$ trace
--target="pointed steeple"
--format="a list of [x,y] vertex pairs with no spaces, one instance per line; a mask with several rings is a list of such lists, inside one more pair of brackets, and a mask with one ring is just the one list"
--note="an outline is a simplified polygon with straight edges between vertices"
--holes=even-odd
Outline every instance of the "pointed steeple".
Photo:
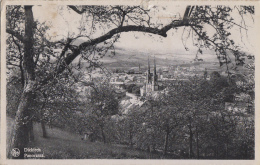
[[150,54],[148,57],[148,72],[150,75],[150,60],[149,62],[150,58]]
[[148,64],[147,77],[147,83],[150,83],[148,84],[152,83],[152,78],[150,68],[150,56],[148,56]]
[[157,85],[157,79],[156,68],[155,55],[154,58],[154,65],[153,78],[153,84],[156,85]]
[[156,75],[156,67],[155,56],[154,57],[154,75]]

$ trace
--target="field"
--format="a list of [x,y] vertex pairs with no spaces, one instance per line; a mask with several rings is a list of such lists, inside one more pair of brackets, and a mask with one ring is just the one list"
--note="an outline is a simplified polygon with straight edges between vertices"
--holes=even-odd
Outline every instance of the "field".
[[[214,51],[205,50],[203,54],[199,54],[197,57],[203,59],[203,62],[193,62],[197,52],[187,52],[183,51],[179,52],[167,53],[158,54],[149,52],[140,51],[136,51],[126,50],[122,48],[116,48],[116,54],[112,56],[108,55],[100,59],[102,63],[103,67],[107,68],[109,70],[117,69],[121,69],[126,71],[132,69],[138,70],[140,65],[141,71],[146,71],[148,64],[148,57],[150,57],[150,64],[153,68],[153,61],[155,57],[157,69],[162,68],[169,66],[191,67],[194,66],[203,70],[207,68],[208,71],[213,72],[211,71],[225,72],[227,68],[224,64],[221,68],[216,55]],[[236,66],[235,73],[243,73],[246,69],[242,66]],[[230,64],[229,69],[234,69],[235,64]],[[246,58],[246,63],[253,63],[253,61]],[[82,67],[85,65],[87,66],[88,64],[87,62],[83,62]],[[233,56],[234,55],[230,55],[230,58],[234,61]]]
[[[105,144],[101,142],[97,142],[83,141],[81,140],[81,136],[68,132],[62,130],[57,128],[53,128],[51,129],[47,127],[48,138],[43,138],[41,135],[41,129],[40,124],[36,123],[34,126],[34,132],[35,140],[29,143],[28,148],[32,147],[36,148],[40,148],[44,153],[45,159],[158,159],[165,158],[164,156],[158,153],[156,154],[138,150],[134,149],[127,148],[127,146],[115,144]],[[14,119],[8,118],[8,130],[11,130],[12,120]],[[11,131],[7,132],[7,139],[9,139]]]

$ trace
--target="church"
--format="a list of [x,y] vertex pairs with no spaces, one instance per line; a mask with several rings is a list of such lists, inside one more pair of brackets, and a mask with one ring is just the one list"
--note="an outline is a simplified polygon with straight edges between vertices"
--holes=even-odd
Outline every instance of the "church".
[[148,56],[148,69],[146,75],[146,80],[144,85],[140,90],[141,97],[142,96],[144,96],[155,91],[158,91],[159,89],[158,80],[158,76],[156,72],[156,68],[155,57],[154,60],[154,66],[153,73],[151,73],[150,64],[150,60]]

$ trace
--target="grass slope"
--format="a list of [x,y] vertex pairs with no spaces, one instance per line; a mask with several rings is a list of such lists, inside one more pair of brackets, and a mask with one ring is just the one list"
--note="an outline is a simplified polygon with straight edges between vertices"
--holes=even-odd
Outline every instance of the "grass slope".
[[[37,122],[34,126],[34,130],[35,140],[29,143],[28,148],[32,147],[36,148],[40,148],[44,153],[46,159],[155,159],[166,158],[159,154],[155,154],[143,151],[127,148],[126,146],[113,144],[104,144],[101,142],[96,142],[82,141],[80,136],[77,134],[70,133],[57,128],[50,129],[46,127],[47,128],[48,138],[43,138],[41,134],[41,126]],[[8,130],[11,130],[12,127],[13,119],[8,118]],[[7,139],[11,139],[10,138],[11,131],[7,132]]]

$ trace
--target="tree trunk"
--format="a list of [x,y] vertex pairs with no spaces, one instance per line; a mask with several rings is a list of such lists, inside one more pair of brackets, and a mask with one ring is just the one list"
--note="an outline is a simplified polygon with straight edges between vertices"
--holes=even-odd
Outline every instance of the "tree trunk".
[[228,159],[228,144],[227,142],[225,146],[226,150],[226,159]]
[[34,141],[34,137],[33,126],[33,122],[31,119],[28,124],[29,137],[29,141]]
[[248,155],[248,144],[247,146],[246,142],[243,142],[242,146],[243,145],[245,146],[243,148],[244,152],[243,157],[244,159],[248,159],[249,158]]
[[[30,114],[28,114],[28,106],[30,105],[30,101],[32,97],[32,92],[28,92],[24,91],[22,95],[21,100],[19,104],[17,113],[16,114],[15,121],[12,133],[11,141],[11,145],[10,150],[14,149],[15,148],[19,149],[21,153],[20,154],[18,157],[13,156],[13,158],[16,158],[23,159],[23,151],[29,141],[29,124]],[[11,154],[11,151],[8,153]],[[11,157],[11,155],[8,156]]]
[[[43,138],[47,138],[47,133],[45,125],[44,116],[44,109],[46,102],[46,101],[45,101],[42,106],[40,112],[40,116],[37,118],[40,118],[40,121],[42,130],[42,134]],[[43,93],[45,100],[47,99],[47,97],[45,93]]]
[[47,134],[45,126],[45,123],[43,119],[41,119],[41,123],[42,133],[43,138],[47,138]]
[[217,137],[216,150],[215,158],[218,159],[219,155],[218,148],[219,142],[219,138],[218,129],[217,131]]
[[13,158],[17,158],[22,159],[24,158],[24,148],[28,146],[27,145],[29,141],[29,130],[28,125],[31,119],[31,115],[32,115],[29,109],[30,106],[33,101],[35,91],[35,74],[34,72],[35,66],[33,58],[33,29],[34,23],[32,10],[32,6],[24,6],[25,12],[25,30],[24,53],[23,63],[24,71],[24,78],[25,76],[24,83],[24,87],[16,115],[13,130],[12,132],[10,152],[7,154],[11,157],[11,153],[12,149],[17,148],[16,151],[20,150],[20,154],[19,156],[14,154],[12,154]]
[[155,152],[156,150],[156,146],[155,142],[153,142],[152,147],[152,152]]
[[192,144],[193,146],[192,142],[193,138],[193,133],[191,127],[191,125],[189,125],[189,135],[190,133],[189,142],[189,158],[193,158],[193,151]]
[[216,144],[214,152],[214,156],[217,160],[218,156],[218,146]]
[[196,148],[197,152],[196,156],[197,154],[197,159],[201,158],[200,157],[199,152],[199,138],[198,137],[199,135],[198,130],[196,125]]
[[151,141],[150,150],[151,154],[153,152],[155,152],[156,143],[155,140],[156,139],[155,136],[154,128],[151,135]]
[[[30,116],[30,120],[27,122],[29,122],[28,125],[29,141],[34,141],[34,137],[33,126],[33,116],[32,116],[34,112],[34,109],[33,109],[29,107],[28,113],[30,114],[27,116]],[[31,97],[33,97],[31,102],[30,103],[34,105],[32,105],[34,108],[36,96],[34,93],[33,96]]]
[[169,135],[169,131],[167,129],[165,136],[164,146],[164,150],[163,154],[166,155],[167,154],[168,142]]
[[132,130],[133,132],[132,128],[129,132],[129,140],[130,148],[133,148],[133,135]]
[[103,126],[102,125],[101,130],[103,141],[105,143],[106,143],[106,139]]

